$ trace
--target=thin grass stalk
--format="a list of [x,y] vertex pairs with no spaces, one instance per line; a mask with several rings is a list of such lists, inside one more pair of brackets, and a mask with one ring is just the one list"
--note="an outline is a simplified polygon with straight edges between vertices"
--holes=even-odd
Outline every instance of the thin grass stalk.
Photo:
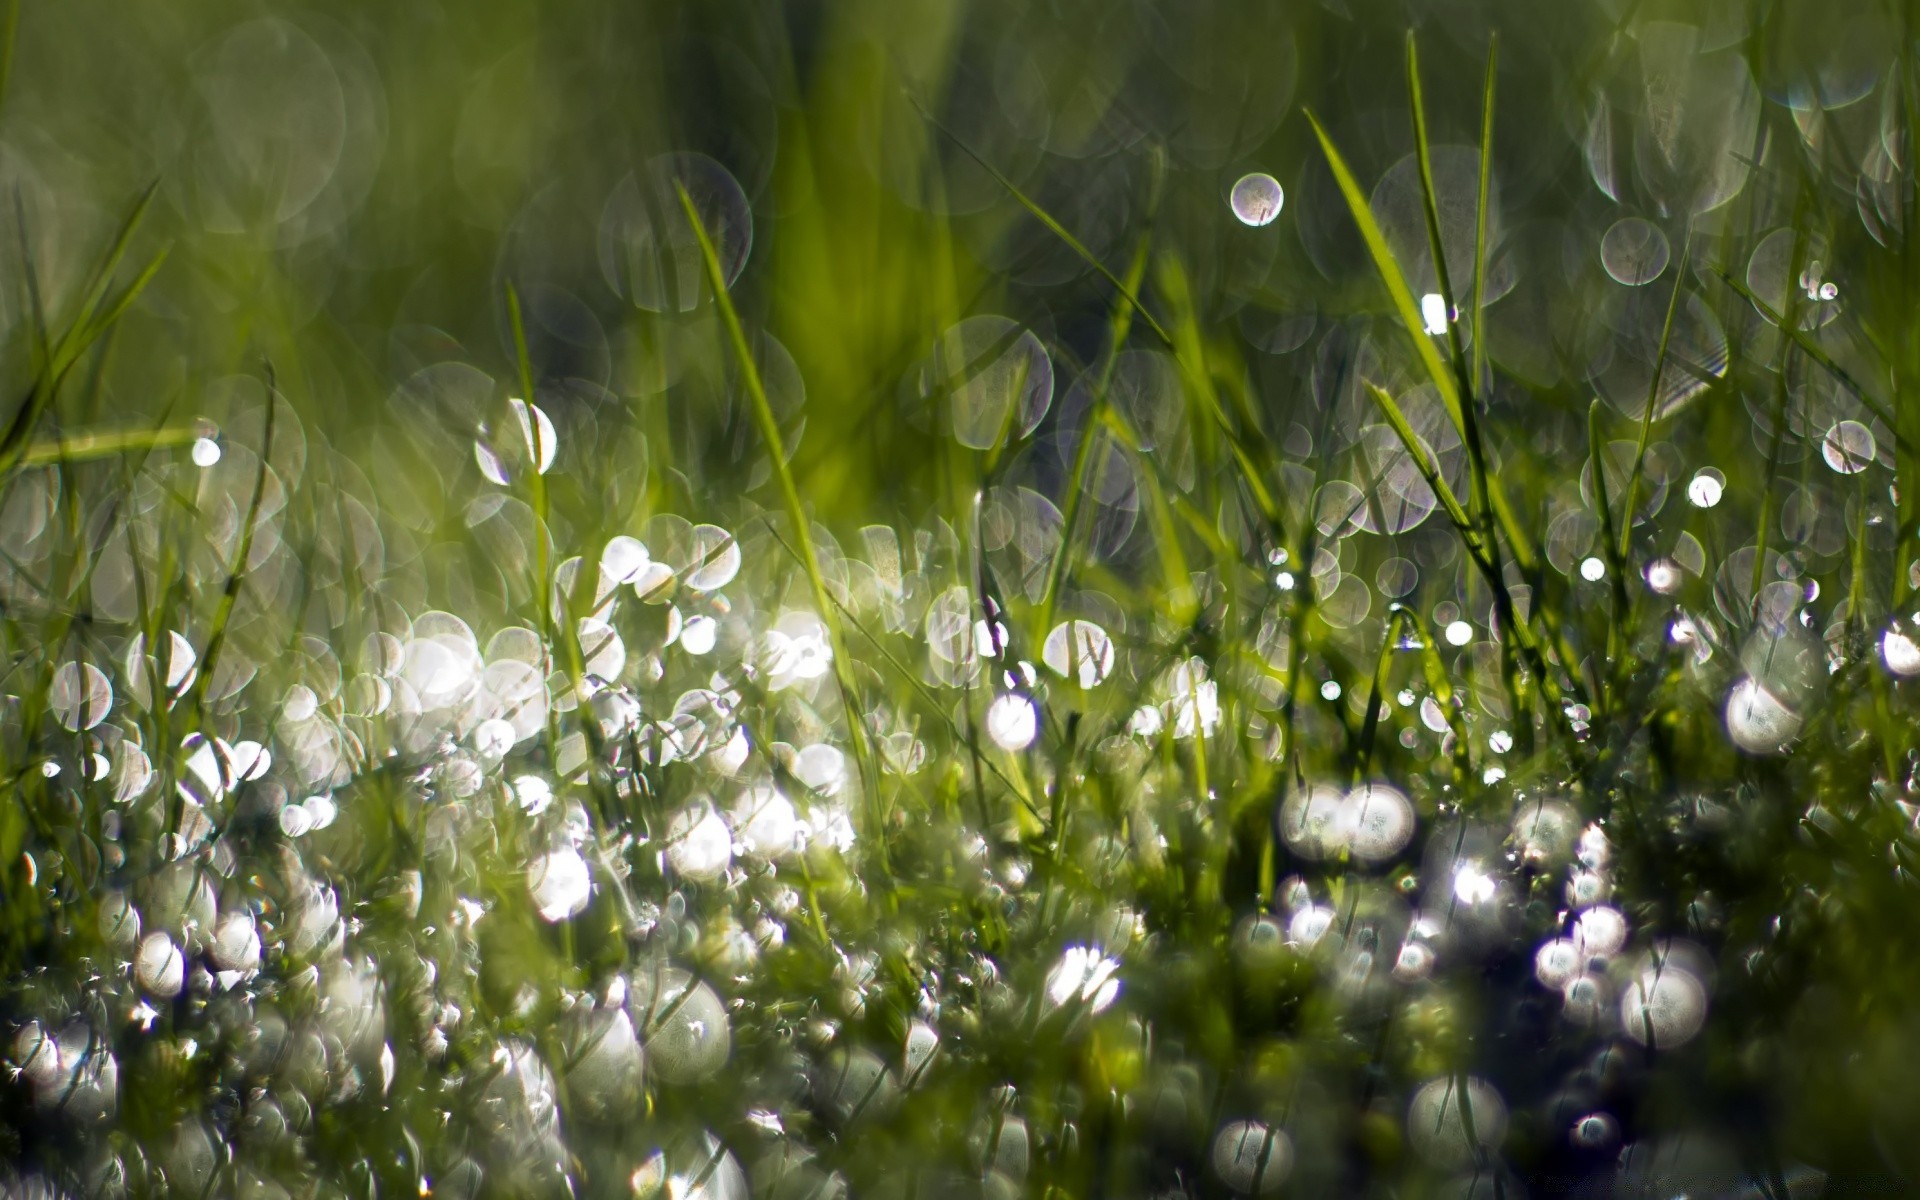
[[838,613],[826,586],[806,513],[784,453],[784,443],[743,327],[727,289],[725,277],[711,238],[690,195],[682,183],[675,181],[679,199],[698,242],[713,297],[741,371],[756,422],[763,437],[815,603],[830,638],[835,675],[849,728],[849,734],[874,825],[875,843],[884,855],[884,811],[863,713],[853,681]]

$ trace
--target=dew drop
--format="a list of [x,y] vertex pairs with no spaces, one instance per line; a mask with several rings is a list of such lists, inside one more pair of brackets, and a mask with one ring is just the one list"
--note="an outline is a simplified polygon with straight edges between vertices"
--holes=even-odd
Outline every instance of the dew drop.
[[1271,175],[1255,172],[1241,177],[1232,188],[1230,202],[1234,214],[1243,224],[1254,227],[1266,226],[1278,217],[1284,205],[1284,189]]

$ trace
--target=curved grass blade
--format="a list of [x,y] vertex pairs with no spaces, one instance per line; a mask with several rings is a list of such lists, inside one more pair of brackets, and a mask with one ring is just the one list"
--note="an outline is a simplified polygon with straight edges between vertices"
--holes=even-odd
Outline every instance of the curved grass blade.
[[[71,325],[57,341],[42,351],[43,359],[25,398],[20,402],[0,439],[0,477],[17,468],[33,431],[53,403],[66,376],[93,342],[123,315],[155,275],[166,258],[165,249],[155,256],[103,312],[113,279],[158,188],[157,179],[144,190],[122,222],[83,291],[83,301]],[[37,286],[29,269],[29,288],[33,291],[37,322],[44,320],[38,314]]]
[[1316,115],[1310,110],[1305,112],[1375,267],[1386,288],[1395,313],[1411,341],[1420,362],[1437,389],[1448,414],[1462,438],[1466,436],[1457,377],[1441,357],[1425,327],[1417,303],[1354,175]]

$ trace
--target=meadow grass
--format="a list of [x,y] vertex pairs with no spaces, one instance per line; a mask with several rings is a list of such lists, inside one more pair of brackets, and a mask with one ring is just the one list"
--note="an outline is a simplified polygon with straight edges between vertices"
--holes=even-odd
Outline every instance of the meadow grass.
[[400,4],[124,16],[8,8],[0,48],[5,413],[0,428],[0,1178],[7,1195],[510,1196],[1845,1195],[1913,1186],[1920,943],[1913,677],[1919,674],[1914,302],[1911,12],[1892,2],[1825,19],[1806,6],[1591,4],[1553,30],[1522,4],[1440,5],[1417,22],[1323,5],[588,5],[562,13]]

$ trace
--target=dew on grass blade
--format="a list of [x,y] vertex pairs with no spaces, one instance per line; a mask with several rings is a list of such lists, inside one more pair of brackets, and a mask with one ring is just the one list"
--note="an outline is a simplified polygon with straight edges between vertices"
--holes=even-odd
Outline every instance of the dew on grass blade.
[[617,535],[609,540],[602,549],[600,564],[603,578],[617,585],[632,584],[653,561],[645,544],[628,535]]
[[910,1084],[917,1081],[932,1064],[939,1048],[940,1039],[937,1030],[924,1021],[916,1020],[910,1024],[905,1041],[903,1056],[903,1076]]
[[646,1046],[648,1072],[669,1084],[689,1084],[708,1077],[723,1068],[731,1052],[731,1028],[724,1004],[712,988],[680,968],[655,962],[640,965],[628,977],[627,1009]]
[[1311,859],[1323,859],[1335,856],[1345,848],[1349,834],[1349,814],[1344,793],[1338,788],[1322,784],[1292,791],[1283,805],[1278,816],[1280,832],[1285,844],[1295,853]]
[[1762,304],[1774,314],[1767,321],[1784,320],[1791,313],[1799,329],[1811,331],[1832,323],[1840,314],[1839,289],[1826,278],[1830,256],[1825,237],[1780,227],[1762,237],[1749,258],[1744,278],[1756,301],[1756,312]]
[[1430,1081],[1416,1090],[1408,1109],[1407,1124],[1409,1144],[1416,1155],[1438,1168],[1459,1168],[1472,1165],[1481,1155],[1497,1151],[1506,1136],[1509,1110],[1499,1092],[1488,1082],[1477,1077],[1466,1077],[1464,1089],[1456,1090],[1458,1077],[1449,1076]]
[[1378,863],[1394,857],[1409,843],[1415,830],[1416,818],[1412,804],[1400,790],[1384,784],[1368,783],[1355,788],[1344,797],[1348,847],[1353,857],[1363,862]]
[[1654,1049],[1677,1047],[1697,1036],[1704,1023],[1708,1005],[1705,986],[1689,970],[1671,960],[1655,966],[1650,965],[1635,976],[1622,992],[1620,1002],[1621,1029],[1633,1040]]
[[622,1116],[639,1097],[645,1060],[644,1050],[626,1008],[618,1004],[610,1007],[580,1007],[571,1012],[563,1028],[565,1081],[569,1100],[587,1114],[598,1118]]
[[533,466],[537,474],[546,475],[552,466],[558,447],[558,436],[553,423],[544,410],[519,398],[509,398],[513,432],[494,433],[492,424],[483,421],[474,443],[474,456],[483,475],[494,484],[505,487],[520,480],[528,467]]
[[738,542],[727,529],[709,524],[700,524],[692,527],[692,546],[688,565],[682,576],[683,585],[695,591],[708,592],[715,591],[731,582],[741,569],[742,557]]
[[48,692],[48,703],[62,726],[71,731],[91,729],[103,722],[111,707],[113,695],[111,685],[104,673],[90,663],[69,660],[54,671]]
[[140,942],[134,961],[135,978],[142,988],[159,999],[171,999],[180,993],[184,985],[186,965],[181,950],[165,931],[153,931]]
[[1666,270],[1671,254],[1668,239],[1658,226],[1642,218],[1628,217],[1615,222],[1602,237],[1600,251],[1603,267],[1615,281],[1628,286],[1640,286],[1653,282]]
[[1756,678],[1748,676],[1738,681],[1728,694],[1725,706],[1725,717],[1730,739],[1743,750],[1755,754],[1780,754],[1798,732],[1803,720],[1802,716]]
[[1690,481],[1687,489],[1689,502],[1700,509],[1712,508],[1718,505],[1724,492],[1725,484],[1724,475],[1715,468],[1707,467],[1697,472]]
[[1257,1196],[1279,1191],[1292,1169],[1293,1145],[1286,1133],[1257,1121],[1241,1120],[1224,1124],[1213,1141],[1211,1160],[1215,1172],[1226,1186],[1238,1194]]
[[1856,474],[1866,469],[1874,461],[1877,450],[1875,437],[1871,429],[1857,421],[1848,419],[1837,422],[1826,433],[1821,442],[1821,452],[1826,465],[1837,473],[1845,475]]
[[1116,657],[1114,645],[1106,630],[1099,625],[1087,620],[1072,620],[1057,624],[1049,633],[1043,645],[1042,658],[1046,666],[1061,677],[1075,680],[1082,689],[1091,689],[1105,680],[1113,671]]
[[537,858],[529,868],[528,885],[536,910],[542,919],[551,924],[572,918],[585,908],[592,892],[592,879],[587,863],[577,850],[570,846],[564,846]]
[[1096,1013],[1110,1006],[1117,997],[1121,986],[1115,975],[1119,965],[1115,959],[1104,956],[1098,948],[1076,945],[1068,947],[1047,976],[1045,987],[1046,997],[1054,1007],[1083,1004]]
[[710,880],[719,877],[732,862],[732,834],[706,796],[696,798],[674,815],[667,826],[665,840],[668,862],[677,874],[696,880]]
[[1880,652],[1888,670],[1901,677],[1912,677],[1920,674],[1920,641],[1909,628],[1897,622],[1884,632],[1880,641]]
[[1032,433],[1051,407],[1055,382],[1051,358],[1036,336],[1006,317],[994,315],[972,316],[948,328],[937,340],[923,370],[918,391],[921,403],[945,412],[955,440],[973,449],[988,450],[1003,441],[1016,441]]
[[212,438],[200,437],[193,442],[190,452],[191,461],[198,467],[209,468],[217,464],[221,459],[222,451],[218,442]]
[[997,696],[988,708],[984,718],[989,736],[999,748],[1012,752],[1023,750],[1034,741],[1038,730],[1038,711],[1029,697],[1016,693],[1008,693]]
[[1284,188],[1270,175],[1255,172],[1242,176],[1231,188],[1230,205],[1236,218],[1246,225],[1256,227],[1267,225],[1277,218],[1284,204]]
[[734,803],[731,813],[733,833],[747,853],[769,858],[775,858],[792,852],[800,841],[800,822],[793,804],[772,785],[763,783],[746,788]]
[[654,157],[638,174],[628,174],[611,192],[600,216],[598,252],[601,274],[613,293],[648,312],[690,312],[706,300],[708,285],[697,234],[680,199],[679,188],[685,188],[717,255],[724,283],[730,288],[744,267],[752,245],[753,221],[746,195],[730,172],[716,160],[698,152],[681,152]]

